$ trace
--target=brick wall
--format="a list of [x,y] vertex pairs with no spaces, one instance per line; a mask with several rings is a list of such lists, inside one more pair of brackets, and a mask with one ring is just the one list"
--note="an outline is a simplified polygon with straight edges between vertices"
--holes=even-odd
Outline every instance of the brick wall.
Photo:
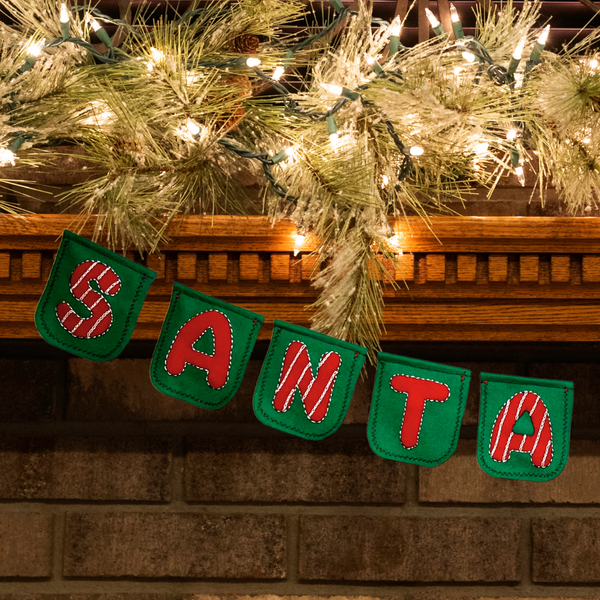
[[[600,399],[597,384],[600,345],[410,344],[387,346],[386,351],[472,368],[475,375],[457,454],[440,467],[429,469],[379,459],[369,450],[365,434],[372,378],[359,384],[345,425],[329,439],[314,444],[263,427],[252,414],[251,399],[265,346],[258,346],[239,395],[220,412],[205,411],[155,392],[147,378],[152,345],[131,343],[122,358],[103,365],[68,357],[43,343],[0,343],[0,600],[192,600],[309,598],[433,600],[439,598],[600,598]],[[478,468],[475,456],[479,370],[575,380],[574,426],[570,460],[564,473],[548,484],[491,479]]]

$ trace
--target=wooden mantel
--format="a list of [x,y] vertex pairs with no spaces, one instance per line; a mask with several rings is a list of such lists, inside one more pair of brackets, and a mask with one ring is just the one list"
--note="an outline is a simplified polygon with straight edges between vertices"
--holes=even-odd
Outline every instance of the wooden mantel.
[[[396,274],[400,289],[386,288],[385,340],[470,341],[600,341],[600,220],[592,218],[454,217],[432,219],[431,230],[417,217],[397,224],[404,253],[401,259],[402,272]],[[310,312],[305,308],[317,297],[309,282],[311,264],[307,246],[298,257],[294,258],[295,227],[286,221],[273,226],[265,217],[187,217],[169,229],[170,242],[161,255],[151,255],[143,262],[158,272],[134,332],[134,339],[157,339],[168,305],[174,280],[206,293],[266,315],[260,338],[269,339],[274,318],[310,327]],[[91,237],[91,223],[80,228],[73,215],[0,216],[0,338],[38,339],[33,313],[48,276],[61,233],[66,228]]]

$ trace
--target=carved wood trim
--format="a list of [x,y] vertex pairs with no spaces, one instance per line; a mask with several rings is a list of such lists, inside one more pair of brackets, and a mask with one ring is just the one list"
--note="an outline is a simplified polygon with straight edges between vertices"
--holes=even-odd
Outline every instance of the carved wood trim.
[[[431,230],[417,217],[395,224],[404,249],[394,276],[400,288],[386,287],[384,317],[387,330],[383,340],[574,341],[600,341],[600,221],[589,218],[456,217],[432,219]],[[186,217],[169,228],[170,243],[160,254],[143,258],[130,252],[127,256],[144,263],[158,272],[134,333],[134,339],[157,339],[168,305],[174,280],[266,316],[260,338],[269,339],[273,319],[277,318],[310,327],[310,312],[304,308],[317,297],[309,281],[315,260],[309,253],[314,243],[308,239],[299,256],[294,258],[295,226],[287,221],[273,225],[265,217]],[[32,317],[49,274],[62,230],[69,228],[91,238],[92,222],[84,223],[69,215],[0,216],[0,338],[38,338]]]

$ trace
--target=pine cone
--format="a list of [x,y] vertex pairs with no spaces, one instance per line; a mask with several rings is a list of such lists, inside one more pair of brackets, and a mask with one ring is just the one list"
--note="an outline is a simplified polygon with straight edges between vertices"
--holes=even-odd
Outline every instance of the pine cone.
[[233,39],[229,47],[230,51],[243,54],[253,54],[257,52],[259,47],[260,42],[258,37],[254,35],[250,34],[243,34]]
[[[247,76],[239,76],[227,75],[224,79],[230,86],[237,87],[239,91],[236,95],[241,98],[252,96],[252,88],[250,80]],[[229,117],[217,121],[218,126],[233,130],[237,129],[238,125],[245,115],[245,111],[240,101],[239,106],[234,109]]]

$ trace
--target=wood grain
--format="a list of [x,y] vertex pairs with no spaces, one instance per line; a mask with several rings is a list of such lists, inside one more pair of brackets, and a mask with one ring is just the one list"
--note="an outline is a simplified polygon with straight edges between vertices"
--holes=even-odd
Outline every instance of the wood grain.
[[0,252],[0,279],[10,278],[10,258],[11,260],[10,252]]
[[426,257],[426,282],[441,282],[445,281],[445,254],[428,254]]
[[[384,287],[385,340],[560,341],[600,341],[600,228],[594,219],[564,218],[466,218],[432,218],[433,232],[417,218],[393,224],[405,249],[392,270],[390,260],[383,263],[401,285]],[[317,242],[309,237],[299,256],[293,257],[296,227],[286,221],[274,224],[262,217],[237,218],[227,217],[203,218],[194,216],[185,218],[167,232],[174,242],[159,255],[149,255],[145,263],[159,274],[148,295],[134,332],[134,339],[157,339],[168,307],[173,281],[179,280],[195,289],[262,314],[267,318],[259,339],[269,339],[275,317],[309,327],[311,312],[306,307],[313,303],[319,293],[310,283],[317,257],[310,253]],[[50,271],[52,253],[56,251],[62,230],[74,221],[71,215],[34,215],[25,217],[0,216],[0,338],[38,339],[32,317]],[[90,222],[83,227],[82,235],[91,234]]]
[[600,282],[600,255],[584,255],[582,258],[582,278],[583,282],[592,283]]
[[41,265],[42,259],[41,252],[29,252],[23,252],[21,266],[22,278],[27,279],[39,279],[41,276]]
[[259,255],[256,253],[240,253],[240,280],[245,281],[254,280],[258,280],[259,272]]
[[197,256],[196,252],[179,252],[177,255],[177,279],[188,280],[195,280],[197,277]]
[[571,260],[569,255],[551,255],[551,281],[555,283],[567,283],[570,281],[571,265]]
[[208,257],[208,279],[216,281],[227,281],[228,263],[228,253],[210,253]]
[[147,256],[146,263],[147,267],[157,272],[157,280],[161,280],[165,279],[166,269],[166,265],[165,258],[164,254],[151,254]]
[[539,256],[535,255],[520,255],[520,282],[539,282]]
[[290,281],[290,254],[281,254],[271,254],[270,260],[271,280],[278,281]]
[[477,257],[473,254],[464,255],[460,253],[457,257],[457,280],[460,282],[475,282],[477,273]]

